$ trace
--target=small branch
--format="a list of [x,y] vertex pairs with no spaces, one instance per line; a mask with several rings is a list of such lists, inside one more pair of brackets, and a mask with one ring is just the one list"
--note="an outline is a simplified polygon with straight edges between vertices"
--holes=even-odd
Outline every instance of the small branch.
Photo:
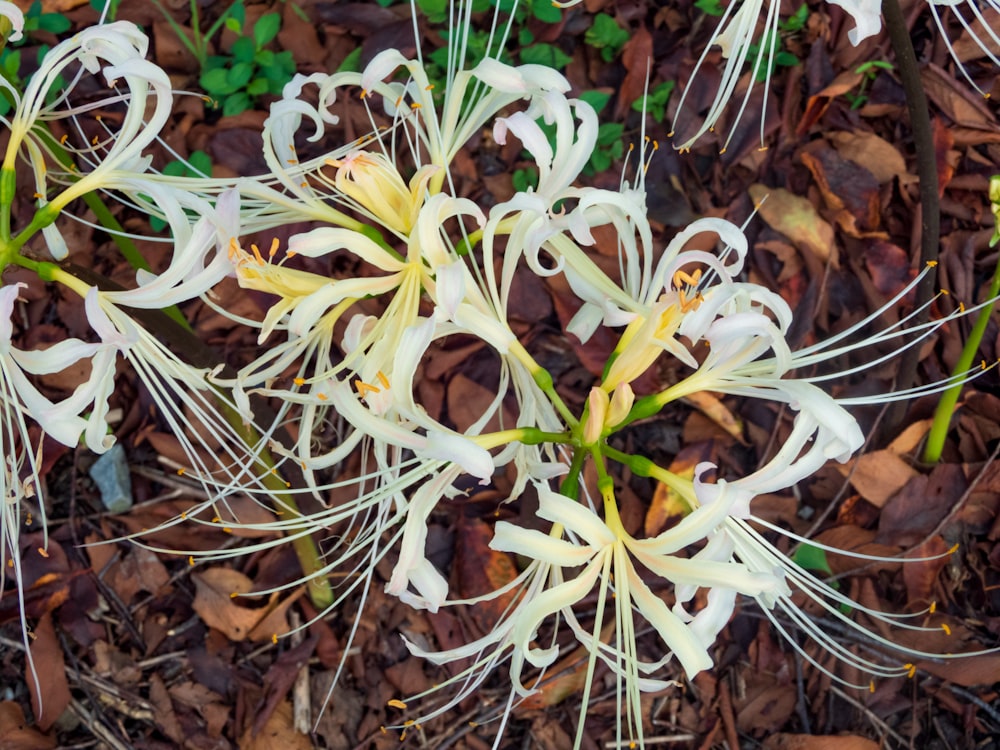
[[[904,88],[915,150],[921,209],[921,248],[919,269],[937,260],[940,234],[940,210],[935,149],[927,99],[921,82],[919,66],[904,16],[898,0],[883,0],[882,12],[894,52],[901,81]],[[920,347],[912,347],[900,356],[900,363],[895,385],[896,390],[904,390],[912,386],[916,378]],[[913,323],[918,326],[929,318],[929,309],[924,307],[934,294],[936,274],[928,274],[916,288],[914,304],[915,308],[924,308]],[[883,437],[893,434],[901,421],[905,408],[905,401],[898,401],[889,409],[882,433]]]

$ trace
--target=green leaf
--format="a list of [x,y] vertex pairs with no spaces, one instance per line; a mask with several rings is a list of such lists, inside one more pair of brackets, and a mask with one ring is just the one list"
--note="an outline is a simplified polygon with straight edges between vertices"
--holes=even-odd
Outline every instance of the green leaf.
[[226,95],[233,91],[228,81],[228,71],[224,68],[218,68],[203,72],[199,79],[200,86],[208,93],[214,95]]
[[794,14],[784,21],[779,24],[781,29],[788,32],[794,32],[802,30],[804,28],[809,16],[809,9],[807,5],[802,5]]
[[225,27],[232,32],[236,34],[242,34],[242,24],[237,19],[230,16],[226,18],[225,23]]
[[223,116],[234,116],[252,108],[252,103],[245,91],[238,91],[225,98],[223,106]]
[[671,80],[660,83],[650,92],[644,96],[634,101],[631,106],[633,111],[642,112],[646,112],[652,115],[657,122],[662,122],[665,116],[665,109],[671,95],[675,87],[675,82]]
[[246,88],[246,92],[249,96],[254,97],[260,96],[269,92],[271,87],[270,83],[267,78],[257,78],[250,81]]
[[578,98],[588,104],[594,109],[595,113],[600,114],[611,98],[611,94],[609,93],[596,90],[589,90],[581,93]]
[[539,43],[521,50],[520,57],[522,63],[543,65],[557,70],[561,70],[573,59],[563,52],[559,48],[549,44]]
[[417,4],[422,12],[426,15],[429,21],[433,23],[443,23],[447,17],[448,0],[416,0]]
[[61,34],[69,30],[72,24],[68,17],[62,14],[54,13],[44,13],[38,19],[38,29],[54,34]]
[[621,123],[602,123],[598,129],[597,141],[596,142],[598,146],[606,146],[617,143],[620,145],[624,130],[624,125]]
[[693,5],[709,16],[720,17],[725,13],[725,8],[719,0],[697,0]]
[[532,15],[538,20],[547,23],[558,23],[562,18],[562,13],[560,8],[553,5],[551,0],[532,0]]
[[825,550],[807,543],[803,543],[796,550],[792,557],[792,561],[800,567],[806,570],[814,571],[818,571],[831,576],[833,572],[828,563]]
[[512,182],[516,191],[521,192],[525,192],[530,188],[532,189],[537,188],[539,175],[536,168],[530,166],[529,168],[519,169],[515,170],[512,176]]
[[207,177],[211,176],[212,167],[211,162],[211,158],[204,150],[196,150],[189,155],[188,160],[191,167],[189,171],[195,177]]
[[609,14],[600,13],[595,16],[593,25],[585,33],[585,43],[601,51],[602,58],[609,63],[618,54],[629,38],[629,33],[619,25]]
[[233,44],[231,50],[232,57],[239,62],[250,63],[254,58],[256,49],[252,40],[248,37],[239,37]]
[[249,63],[238,62],[228,71],[226,79],[231,91],[235,92],[245,88],[253,76],[254,70],[254,66]]
[[360,63],[362,48],[359,46],[347,55],[338,68],[336,72],[360,72],[361,68]]
[[277,13],[266,13],[258,19],[253,28],[253,32],[254,42],[258,50],[262,48],[272,41],[277,35],[281,27],[281,16]]
[[6,78],[12,82],[17,82],[21,61],[21,54],[19,50],[15,50],[5,49],[2,57],[0,57],[0,65],[2,65]]

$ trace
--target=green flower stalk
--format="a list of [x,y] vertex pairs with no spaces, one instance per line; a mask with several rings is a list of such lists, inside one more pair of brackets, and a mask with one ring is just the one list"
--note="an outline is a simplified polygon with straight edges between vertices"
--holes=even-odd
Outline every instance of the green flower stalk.
[[[951,421],[963,384],[958,383],[943,392],[935,411],[932,426],[928,434],[922,458],[925,463],[932,464],[940,462]],[[971,370],[990,319],[996,298],[1000,295],[1000,256],[997,263],[986,297],[989,302],[981,308],[953,371],[953,376]],[[1000,242],[1000,175],[996,175],[991,178],[989,186],[989,197],[996,228],[990,242],[991,247]]]

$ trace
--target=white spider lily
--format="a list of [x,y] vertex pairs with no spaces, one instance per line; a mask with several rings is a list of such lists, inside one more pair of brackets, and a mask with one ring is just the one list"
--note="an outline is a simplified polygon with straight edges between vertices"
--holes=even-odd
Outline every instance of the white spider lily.
[[11,30],[7,41],[18,41],[23,37],[24,21],[24,17],[23,13],[14,3],[7,0],[0,1],[0,15],[8,21],[11,25]]
[[[472,70],[463,70],[464,52],[456,49],[448,71],[448,84],[439,103],[421,60],[409,60],[396,50],[386,50],[375,56],[362,73],[347,72],[325,75],[298,76],[285,87],[282,100],[273,106],[264,130],[264,156],[279,191],[260,181],[247,182],[242,191],[263,203],[258,212],[252,212],[247,228],[254,229],[297,220],[318,220],[364,233],[386,230],[400,238],[406,238],[425,198],[441,191],[446,181],[450,181],[449,166],[457,151],[500,111],[521,99],[570,88],[566,79],[552,69],[537,65],[508,66],[488,57]],[[301,162],[295,143],[304,121],[313,128],[306,140],[320,139],[326,127],[339,121],[329,110],[343,90],[359,90],[365,107],[378,98],[392,123],[383,129],[375,125],[376,113],[368,109],[374,130],[339,150]],[[306,103],[301,97],[306,86],[318,89],[318,108]],[[404,84],[385,81],[402,67],[411,78]],[[350,209],[375,225],[369,228],[344,212]],[[416,173],[407,181],[400,172],[411,165]]]
[[[721,116],[732,104],[739,83],[749,66],[750,82],[737,107],[721,150],[725,152],[736,126],[748,106],[754,87],[753,82],[764,75],[764,99],[769,91],[770,73],[778,46],[780,3],[769,0],[734,0],[726,8],[711,39],[695,65],[678,106],[673,125],[675,130],[683,112],[683,106],[690,91],[694,90],[698,73],[707,60],[713,46],[719,46],[725,61],[718,90],[700,126],[692,132],[684,131],[678,149],[687,150],[702,136],[714,130]],[[1000,44],[996,20],[1000,10],[1000,3],[994,0],[978,3],[973,0],[927,0],[936,24],[963,75],[978,92],[987,95],[971,78],[947,38],[939,7],[951,7],[966,32],[978,43],[984,55],[996,66],[1000,67],[1000,60],[995,51]],[[855,26],[848,31],[848,40],[855,46],[882,30],[882,0],[828,0],[833,4],[839,6],[853,19]],[[977,28],[961,13],[960,6],[965,6],[972,21],[977,23]],[[762,117],[760,139],[763,147],[765,137]],[[983,39],[977,33],[986,34]]]
[[[407,641],[410,651],[439,664],[475,659],[474,664],[444,684],[459,683],[459,692],[421,721],[440,714],[473,693],[491,669],[509,657],[513,697],[530,695],[562,651],[552,635],[550,647],[535,646],[542,624],[564,620],[590,656],[582,702],[586,707],[597,661],[602,662],[615,676],[625,703],[619,713],[618,740],[631,741],[643,742],[641,692],[661,690],[671,683],[651,676],[675,657],[689,677],[711,666],[709,651],[722,627],[729,621],[738,592],[761,598],[788,594],[781,575],[755,571],[736,561],[685,557],[678,553],[716,533],[729,516],[728,498],[704,505],[671,529],[651,539],[636,540],[623,529],[613,503],[604,505],[609,514],[605,521],[583,505],[553,491],[544,485],[536,485],[540,502],[538,516],[554,524],[549,534],[502,521],[497,524],[491,548],[530,558],[530,567],[509,585],[486,596],[463,602],[470,605],[503,596],[515,597],[499,622],[482,638],[451,650],[428,652]],[[642,578],[639,569],[650,570],[667,586],[686,589],[710,588],[707,606],[692,617],[678,604],[671,608]],[[638,655],[636,612],[653,627],[668,649],[666,656],[652,663]],[[597,588],[597,619],[589,631],[580,624],[575,607]],[[613,599],[614,612],[612,643],[602,640],[604,610]],[[586,711],[581,711],[575,747],[580,746]],[[542,671],[541,675],[526,681],[528,666]]]
[[[58,213],[73,200],[86,193],[104,188],[113,174],[135,174],[144,172],[149,160],[141,153],[156,137],[169,116],[172,105],[172,91],[169,79],[163,69],[143,59],[149,43],[145,35],[131,23],[118,22],[85,29],[50,50],[22,93],[5,80],[0,83],[14,100],[15,110],[8,122],[10,136],[0,170],[12,181],[18,156],[25,158],[33,170],[38,207],[35,223],[43,229],[51,251],[58,260],[66,256],[66,247],[53,224]],[[52,137],[35,131],[48,121],[70,119],[70,131],[62,146],[89,166],[88,170],[61,175],[50,171],[45,161],[50,149],[45,139]],[[113,94],[99,101],[78,105],[71,100],[74,90],[84,75],[99,73],[102,69],[106,80],[112,87],[123,81],[126,92]],[[82,115],[123,101],[127,108],[121,126],[113,133],[96,117],[105,135],[86,136],[81,119]],[[65,75],[71,81],[51,105],[47,102],[52,90]],[[11,196],[4,196],[0,202],[9,210]],[[147,120],[147,104],[151,97],[152,105]],[[74,145],[78,139],[85,141],[85,146]]]

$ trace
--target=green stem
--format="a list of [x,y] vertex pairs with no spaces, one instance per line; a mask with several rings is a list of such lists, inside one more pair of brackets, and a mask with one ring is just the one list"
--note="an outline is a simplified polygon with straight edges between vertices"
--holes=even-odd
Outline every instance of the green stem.
[[[940,461],[950,424],[963,384],[958,383],[943,392],[936,409],[923,454],[923,461],[931,465]],[[953,375],[967,372],[972,366],[990,319],[996,299],[1000,291],[1000,254],[997,263],[987,297],[992,301],[980,310],[953,371]],[[997,194],[994,203],[994,211],[1000,211],[1000,175],[991,181],[991,202],[994,190]],[[995,245],[1000,238],[1000,214],[998,214],[996,234],[991,244]]]
[[[219,357],[195,335],[186,320],[179,322],[168,316],[162,310],[129,308],[132,316],[171,345],[191,366],[201,369],[213,369],[219,362]],[[314,606],[322,610],[334,602],[332,588],[328,579],[317,575],[324,567],[317,545],[311,535],[304,535],[293,539],[293,545],[304,575],[308,581],[309,594]],[[273,495],[276,512],[288,513],[297,518],[304,517],[294,498],[287,490],[288,485],[275,468],[276,463],[268,450],[260,449],[256,456],[254,466],[262,484]],[[260,443],[259,433],[251,426],[245,425],[239,412],[231,405],[232,399],[220,389],[216,400],[226,421],[248,449]],[[120,291],[120,286],[90,269],[64,263],[63,272],[105,291]],[[232,377],[236,374],[227,366],[221,376]]]

